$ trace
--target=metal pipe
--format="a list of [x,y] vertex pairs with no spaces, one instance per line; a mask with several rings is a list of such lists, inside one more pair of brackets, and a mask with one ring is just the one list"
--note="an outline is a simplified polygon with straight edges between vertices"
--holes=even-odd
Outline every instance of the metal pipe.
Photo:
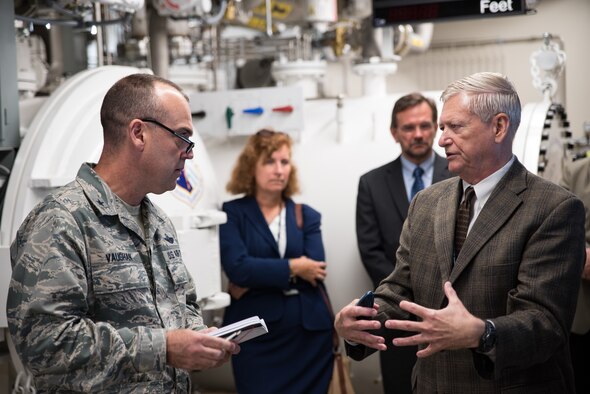
[[154,73],[159,76],[164,78],[168,78],[169,68],[168,42],[167,31],[167,19],[159,15],[156,10],[151,9],[149,13],[149,18],[148,29],[150,40],[150,53],[151,67]]
[[[447,49],[467,47],[477,46],[496,45],[502,44],[525,43],[544,41],[544,34],[539,36],[523,37],[519,38],[501,39],[487,39],[477,40],[459,41],[455,41],[432,43],[430,47],[432,49]],[[559,36],[553,35],[552,38],[559,42],[560,46],[563,47],[563,42]]]
[[266,10],[266,32],[267,36],[271,37],[273,35],[272,28],[272,15],[271,0],[265,0]]
[[[96,31],[97,53],[97,67],[104,66],[104,51],[103,32],[103,28],[96,25],[97,33]],[[102,19],[101,14],[101,6],[98,2],[94,6],[95,21],[100,23]]]

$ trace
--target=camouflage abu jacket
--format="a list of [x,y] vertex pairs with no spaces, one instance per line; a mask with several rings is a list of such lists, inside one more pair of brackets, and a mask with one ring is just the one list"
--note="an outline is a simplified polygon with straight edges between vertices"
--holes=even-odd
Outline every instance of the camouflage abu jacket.
[[[38,392],[186,393],[190,385],[187,371],[166,366],[166,330],[178,328],[204,329],[193,282],[182,261],[175,229],[164,213],[146,198],[141,203],[147,238],[143,239],[138,225],[121,202],[88,164],[83,164],[75,180],[49,196],[31,211],[21,226],[11,247],[12,276],[7,305],[9,329],[22,361],[33,374]],[[149,284],[152,274],[154,288]]]

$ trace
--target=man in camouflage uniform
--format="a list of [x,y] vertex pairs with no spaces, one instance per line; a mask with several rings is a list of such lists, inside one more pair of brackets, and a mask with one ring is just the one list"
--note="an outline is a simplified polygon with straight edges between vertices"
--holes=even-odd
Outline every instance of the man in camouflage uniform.
[[211,368],[222,364],[240,349],[234,342],[208,335],[202,319],[193,282],[183,263],[175,230],[169,218],[145,196],[149,193],[161,193],[173,189],[186,160],[192,158],[192,119],[187,97],[172,82],[147,74],[135,74],[119,80],[107,93],[101,107],[104,147],[98,164],[82,164],[75,180],[49,196],[30,213],[23,223],[11,247],[12,274],[7,305],[10,332],[22,361],[32,373],[37,391],[46,392],[187,393],[190,388],[188,371]]

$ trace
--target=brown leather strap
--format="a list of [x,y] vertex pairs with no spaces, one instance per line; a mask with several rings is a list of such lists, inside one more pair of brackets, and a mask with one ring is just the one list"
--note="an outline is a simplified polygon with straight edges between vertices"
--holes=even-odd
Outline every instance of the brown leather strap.
[[302,205],[298,203],[299,204],[295,204],[295,211],[296,223],[298,228],[301,229],[303,228],[303,222],[302,209]]
[[345,374],[345,369],[343,363],[343,357],[341,353],[337,353],[336,355],[335,353],[335,359],[338,371],[338,376],[339,384],[341,391],[342,394],[347,394],[347,388]]
[[[335,316],[329,299],[323,286],[319,285],[319,289],[323,299],[330,314],[332,322],[334,320]],[[302,229],[303,225],[302,205],[298,203],[295,206],[295,214],[297,226],[298,228]],[[333,331],[333,348],[335,353],[337,353],[339,349],[339,338],[334,328]]]
[[[319,289],[323,299],[331,316],[332,321],[334,321],[335,316],[329,299],[323,286],[319,285]],[[295,214],[297,226],[298,228],[302,229],[303,227],[302,205],[298,203],[295,206]],[[333,331],[333,344],[334,352],[337,353],[339,348],[339,338],[334,328]],[[340,363],[340,367],[343,365]]]
[[[335,317],[333,311],[330,301],[323,286],[322,285],[318,285],[320,292],[330,314],[332,322],[334,322]],[[334,353],[338,353],[339,351],[339,343],[340,345],[339,337],[335,329],[334,328],[332,329],[333,333],[333,347]]]
[[[346,378],[345,377],[346,372],[343,363],[343,357],[339,350],[340,340],[335,328],[332,328],[333,338],[333,350],[336,364],[338,371],[338,377],[340,389],[342,394],[347,394]],[[330,314],[332,322],[334,322],[335,316],[331,304],[324,287],[320,284],[318,286],[323,299]],[[297,228],[302,229],[303,227],[302,204],[295,204],[295,213]]]
[[[333,338],[333,350],[336,364],[338,371],[338,379],[342,394],[347,394],[347,391],[345,375],[345,371],[343,363],[343,357],[339,350],[340,343],[338,334],[334,328],[332,328]],[[332,322],[334,322],[335,316],[329,299],[323,286],[320,283],[319,289],[323,299],[330,314]],[[295,214],[297,227],[302,230],[303,224],[302,205],[298,203],[295,206]]]

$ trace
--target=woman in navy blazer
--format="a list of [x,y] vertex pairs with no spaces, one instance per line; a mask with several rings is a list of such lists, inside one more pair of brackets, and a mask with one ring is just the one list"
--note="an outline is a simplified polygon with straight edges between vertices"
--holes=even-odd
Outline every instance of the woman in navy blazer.
[[230,282],[229,289],[232,299],[225,312],[224,325],[255,315],[264,318],[270,333],[241,344],[241,352],[231,360],[237,390],[239,394],[257,393],[326,394],[333,367],[332,336],[333,319],[323,297],[326,265],[320,227],[321,215],[311,207],[302,204],[302,223],[298,226],[295,213],[296,205],[290,197],[298,191],[296,168],[291,162],[291,139],[286,133],[263,130],[250,137],[239,157],[227,187],[228,192],[235,194],[243,193],[244,197],[223,204],[223,209],[227,214],[227,222],[220,227],[221,263]]

